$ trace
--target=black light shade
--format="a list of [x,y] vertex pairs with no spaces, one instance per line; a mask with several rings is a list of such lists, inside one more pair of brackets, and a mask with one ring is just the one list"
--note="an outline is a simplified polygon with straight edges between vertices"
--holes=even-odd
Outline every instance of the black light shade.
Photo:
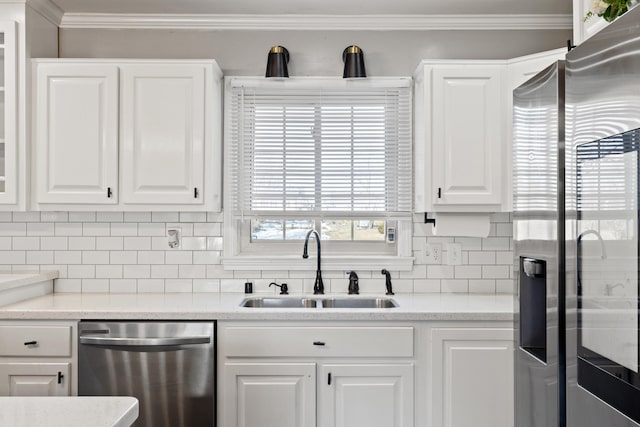
[[353,45],[346,48],[343,52],[343,57],[344,67],[343,78],[365,78],[366,76],[363,51],[357,46]]
[[289,53],[287,49],[281,46],[273,46],[269,51],[265,77],[270,78],[287,78],[289,77],[287,65],[289,61]]

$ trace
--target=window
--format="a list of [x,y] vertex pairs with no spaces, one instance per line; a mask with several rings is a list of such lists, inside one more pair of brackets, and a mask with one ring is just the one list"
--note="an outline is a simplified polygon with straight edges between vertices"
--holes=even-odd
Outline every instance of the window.
[[225,256],[270,254],[275,247],[282,254],[301,252],[301,242],[310,229],[315,228],[321,235],[326,255],[363,253],[390,256],[408,256],[410,252],[411,228],[412,178],[411,131],[411,80],[407,78],[359,80],[302,78],[283,81],[233,78],[227,80],[225,144],[225,232],[237,239],[225,239]]

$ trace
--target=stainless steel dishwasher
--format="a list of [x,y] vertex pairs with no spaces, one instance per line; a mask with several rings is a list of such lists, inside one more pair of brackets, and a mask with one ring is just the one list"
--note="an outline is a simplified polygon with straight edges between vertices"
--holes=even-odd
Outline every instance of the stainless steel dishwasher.
[[78,354],[79,362],[79,396],[133,396],[139,400],[140,414],[134,426],[190,426],[215,426],[215,322],[119,322],[115,323],[99,322],[80,322]]

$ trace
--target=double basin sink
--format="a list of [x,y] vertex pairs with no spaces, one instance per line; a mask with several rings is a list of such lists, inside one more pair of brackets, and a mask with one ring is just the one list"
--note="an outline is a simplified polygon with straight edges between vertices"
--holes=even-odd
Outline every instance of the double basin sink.
[[333,308],[356,309],[387,309],[399,306],[393,299],[380,297],[350,298],[331,297],[323,298],[295,297],[252,297],[244,299],[240,307],[255,308],[308,308],[312,309]]

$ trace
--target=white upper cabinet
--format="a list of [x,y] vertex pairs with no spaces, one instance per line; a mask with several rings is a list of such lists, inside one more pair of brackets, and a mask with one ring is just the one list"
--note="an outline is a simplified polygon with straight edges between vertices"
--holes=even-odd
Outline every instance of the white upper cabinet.
[[118,191],[118,66],[106,64],[57,64],[47,63],[38,68],[36,87],[36,139],[35,151],[36,197],[39,203],[69,203],[116,204]]
[[509,60],[454,60],[422,61],[415,74],[414,142],[415,146],[415,212],[494,212],[511,210],[512,187],[511,145],[512,91],[517,87],[558,59],[563,59],[567,48],[563,48]]
[[12,21],[0,21],[0,204],[16,204],[17,192],[17,170],[16,166],[17,138],[16,129],[17,121],[16,112],[17,108],[16,91],[16,23]]
[[37,82],[35,89],[35,185],[34,206],[42,210],[122,210],[220,211],[221,207],[221,136],[222,74],[215,61],[149,60],[35,60],[34,72]]
[[121,103],[121,152],[123,185],[122,200],[124,204],[192,204],[199,205],[203,203],[205,136],[205,67],[201,65],[125,65],[121,67],[122,94]]
[[503,173],[501,155],[505,137],[503,123],[505,97],[503,84],[505,71],[503,64],[481,61],[470,61],[428,62],[424,61],[420,66],[416,74],[415,96],[416,100],[415,116],[416,176],[416,211],[454,212],[477,211],[500,211],[502,199],[502,183]]

